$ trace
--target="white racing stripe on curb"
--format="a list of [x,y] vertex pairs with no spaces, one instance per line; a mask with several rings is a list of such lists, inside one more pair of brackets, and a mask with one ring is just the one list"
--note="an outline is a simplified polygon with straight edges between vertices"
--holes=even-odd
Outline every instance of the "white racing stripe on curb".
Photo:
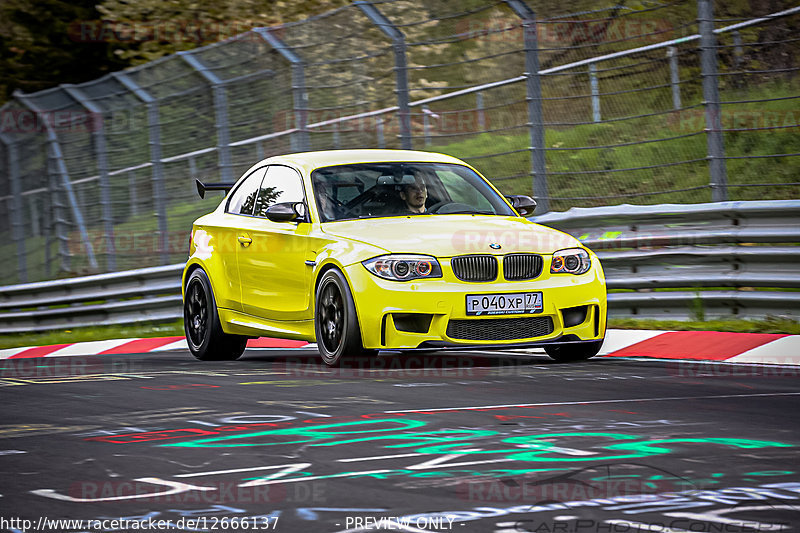
[[134,338],[127,339],[119,339],[99,341],[92,341],[76,343],[46,355],[45,357],[82,356],[87,355],[95,355],[126,343],[138,339]]
[[606,333],[605,341],[601,350],[598,355],[606,355],[621,350],[630,346],[668,332],[659,330],[629,330],[609,329]]
[[[606,355],[662,334],[669,331],[655,330],[630,330],[608,329],[606,333],[605,341],[601,350],[597,355]],[[542,354],[546,353],[542,347],[530,348],[514,349],[515,352],[520,352]]]
[[170,351],[177,350],[188,350],[188,344],[185,338],[180,340],[154,349],[150,351],[153,352]]
[[28,347],[22,347],[0,350],[0,360],[9,358],[16,354],[34,347],[26,346]]
[[800,365],[800,335],[793,335],[778,339],[744,352],[727,360],[727,362],[740,363],[757,363],[787,365]]

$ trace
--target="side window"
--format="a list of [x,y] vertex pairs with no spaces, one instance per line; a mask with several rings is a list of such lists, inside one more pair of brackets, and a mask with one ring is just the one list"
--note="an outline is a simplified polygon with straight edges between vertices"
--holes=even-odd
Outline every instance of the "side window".
[[278,203],[293,202],[304,202],[304,194],[301,176],[298,172],[289,167],[277,165],[267,166],[268,170],[261,186],[256,203],[254,212],[255,216],[266,217],[266,210],[271,206]]
[[229,199],[226,212],[235,214],[252,215],[254,207],[256,203],[256,198],[264,175],[268,167],[262,167],[252,172],[233,193]]

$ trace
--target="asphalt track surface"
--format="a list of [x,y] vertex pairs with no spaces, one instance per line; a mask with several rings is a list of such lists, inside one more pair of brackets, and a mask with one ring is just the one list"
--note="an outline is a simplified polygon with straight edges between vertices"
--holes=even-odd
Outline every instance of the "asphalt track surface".
[[[416,531],[577,533],[794,531],[800,528],[800,368],[675,361],[602,358],[575,364],[556,364],[544,356],[499,352],[384,355],[377,359],[328,370],[311,350],[249,350],[239,362],[199,362],[183,351],[136,355],[4,360],[1,364],[2,423],[0,437],[0,531],[274,531],[295,532]],[[67,518],[85,521],[71,524],[49,522]]]

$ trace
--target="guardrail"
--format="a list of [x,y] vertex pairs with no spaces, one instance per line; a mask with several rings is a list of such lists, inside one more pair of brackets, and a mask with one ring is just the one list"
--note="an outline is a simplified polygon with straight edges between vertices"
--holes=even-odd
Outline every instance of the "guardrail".
[[549,213],[531,219],[572,234],[597,253],[605,270],[609,295],[609,312],[611,316],[665,319],[702,319],[726,317],[755,318],[778,315],[798,316],[800,304],[800,268],[800,200],[711,203],[707,204],[639,206],[625,205],[595,208],[575,208],[559,213]]
[[[574,235],[599,255],[607,276],[610,315],[662,319],[696,319],[725,317],[758,318],[773,315],[798,316],[800,306],[800,200],[729,202],[708,204],[637,206],[627,205],[593,208],[574,208],[564,212],[553,212],[530,219]],[[183,263],[165,266],[75,278],[0,287],[0,333],[29,332],[60,328],[175,320],[181,317],[180,277]]]

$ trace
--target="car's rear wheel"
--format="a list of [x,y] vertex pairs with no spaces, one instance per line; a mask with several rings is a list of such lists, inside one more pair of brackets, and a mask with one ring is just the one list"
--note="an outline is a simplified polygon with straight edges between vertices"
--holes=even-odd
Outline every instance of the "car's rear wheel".
[[374,356],[377,350],[367,350],[363,348],[354,302],[346,280],[341,272],[335,269],[330,269],[323,274],[316,291],[315,331],[319,354],[327,365],[332,366],[339,364],[344,360]]
[[545,352],[554,360],[560,362],[566,362],[586,360],[598,354],[603,344],[604,339],[599,339],[601,340],[588,342],[571,344],[562,344],[544,345]]
[[192,272],[187,282],[184,299],[184,326],[188,345],[191,352],[198,360],[234,360],[239,358],[243,353],[246,347],[247,337],[243,336],[227,334],[222,330],[211,286],[206,273],[199,268]]

